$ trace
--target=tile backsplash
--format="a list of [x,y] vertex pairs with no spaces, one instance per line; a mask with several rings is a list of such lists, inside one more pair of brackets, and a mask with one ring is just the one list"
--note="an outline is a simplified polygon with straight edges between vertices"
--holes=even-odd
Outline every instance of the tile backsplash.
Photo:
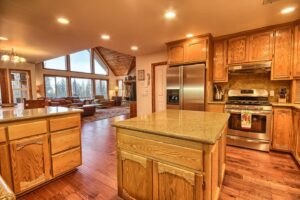
[[225,93],[225,98],[227,101],[227,93],[229,89],[265,89],[269,91],[274,90],[274,97],[269,97],[269,101],[273,102],[277,102],[278,101],[279,93],[279,89],[283,87],[286,87],[288,91],[288,97],[287,101],[291,101],[291,86],[292,82],[290,81],[271,81],[270,78],[270,73],[266,73],[268,74],[230,74],[228,78],[228,83],[224,83],[216,84],[222,86],[222,88]]

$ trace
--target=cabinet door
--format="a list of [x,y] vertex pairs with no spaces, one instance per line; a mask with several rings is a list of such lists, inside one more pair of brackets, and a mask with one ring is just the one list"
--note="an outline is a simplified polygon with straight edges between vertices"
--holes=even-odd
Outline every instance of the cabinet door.
[[253,62],[260,61],[267,61],[272,60],[274,47],[274,35],[273,31],[269,31],[267,32],[250,35],[249,54],[249,61]]
[[205,38],[194,38],[192,39],[187,41],[185,45],[184,56],[184,62],[193,62],[202,61],[206,61],[207,55],[207,46],[208,40]]
[[274,56],[272,66],[272,79],[275,80],[289,80],[291,77],[291,71],[292,51],[292,28],[288,27],[287,28],[283,28],[275,30],[275,39]]
[[118,192],[121,197],[125,199],[133,199],[148,200],[152,199],[152,161],[144,157],[122,151],[118,153]]
[[174,44],[176,45],[172,45],[168,47],[168,54],[169,58],[168,62],[170,65],[175,64],[179,64],[184,62],[184,44]]
[[202,185],[203,183],[203,176],[195,173],[196,172],[189,171],[169,165],[155,162],[153,166],[153,200],[170,200],[168,199],[176,200],[198,200],[202,199],[203,195]]
[[229,39],[228,44],[228,64],[230,64],[243,63],[248,61],[248,38],[247,36],[244,36],[240,37]]
[[9,152],[8,145],[4,143],[5,144],[0,144],[0,174],[3,178],[10,188],[13,188],[11,177],[10,166]]
[[295,41],[294,46],[295,44],[294,53],[294,59],[293,72],[293,76],[296,78],[300,78],[300,25],[298,25],[297,27],[296,25],[295,32]]
[[291,141],[291,151],[294,156],[296,156],[297,152],[297,134],[299,126],[299,113],[297,111],[293,110],[293,133]]
[[297,124],[295,128],[296,128],[295,133],[293,133],[297,136],[295,137],[297,142],[296,141],[295,148],[295,156],[299,163],[300,165],[300,111],[297,111],[297,118],[298,120],[294,122]]
[[213,82],[227,82],[228,80],[228,70],[226,62],[226,55],[227,45],[226,41],[215,41],[214,43],[214,47],[213,68]]
[[292,113],[291,109],[285,108],[275,108],[274,110],[273,133],[273,140],[272,145],[273,149],[288,151],[290,150],[290,139],[292,135]]
[[11,158],[11,162],[13,178],[14,188],[15,193],[19,193],[29,189],[44,182],[50,178],[50,155],[48,141],[48,135],[34,137],[10,142]]

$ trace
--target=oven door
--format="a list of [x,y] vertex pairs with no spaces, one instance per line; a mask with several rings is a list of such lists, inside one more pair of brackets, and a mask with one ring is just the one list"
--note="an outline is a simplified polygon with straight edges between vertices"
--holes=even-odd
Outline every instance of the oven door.
[[252,124],[250,129],[245,129],[241,127],[241,110],[227,110],[226,112],[230,114],[230,117],[228,123],[228,135],[240,136],[243,137],[251,138],[263,140],[270,140],[271,126],[272,114],[271,112],[261,111],[250,111],[252,115]]

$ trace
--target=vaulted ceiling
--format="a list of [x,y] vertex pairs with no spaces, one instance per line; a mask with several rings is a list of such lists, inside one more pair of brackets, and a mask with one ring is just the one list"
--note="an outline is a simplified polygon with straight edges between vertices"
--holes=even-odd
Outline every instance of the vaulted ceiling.
[[[300,18],[300,0],[280,0],[270,4],[263,5],[263,0],[168,0],[164,1],[158,0],[0,0],[0,36],[8,37],[8,41],[0,41],[0,50],[9,50],[13,47],[20,54],[33,62],[37,62],[89,48],[101,46],[131,55],[137,56],[149,54],[166,49],[165,42],[183,38],[187,33],[200,34],[210,33],[214,36],[218,36],[290,21]],[[174,20],[165,20],[164,13],[171,8],[178,14]],[[296,7],[295,12],[285,15],[280,14],[281,9],[288,6]],[[56,19],[62,16],[70,20],[70,25],[62,25],[57,23]],[[112,38],[107,41],[101,40],[100,36],[105,33],[109,34]],[[130,46],[139,45],[139,51],[131,51]]]
[[112,71],[113,72],[115,76],[124,76],[129,74],[133,68],[135,68],[136,63],[135,61],[135,57],[130,55],[125,54],[112,50],[102,47],[97,47],[96,50],[101,56],[104,60],[104,61]]

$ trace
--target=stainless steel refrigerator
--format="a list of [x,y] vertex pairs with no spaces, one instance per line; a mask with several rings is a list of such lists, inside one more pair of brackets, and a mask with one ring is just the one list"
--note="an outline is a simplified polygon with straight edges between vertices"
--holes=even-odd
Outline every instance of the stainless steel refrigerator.
[[193,110],[204,111],[205,109],[205,64],[194,64],[192,65],[188,65],[169,67],[167,71],[167,108],[179,109],[188,110]]

